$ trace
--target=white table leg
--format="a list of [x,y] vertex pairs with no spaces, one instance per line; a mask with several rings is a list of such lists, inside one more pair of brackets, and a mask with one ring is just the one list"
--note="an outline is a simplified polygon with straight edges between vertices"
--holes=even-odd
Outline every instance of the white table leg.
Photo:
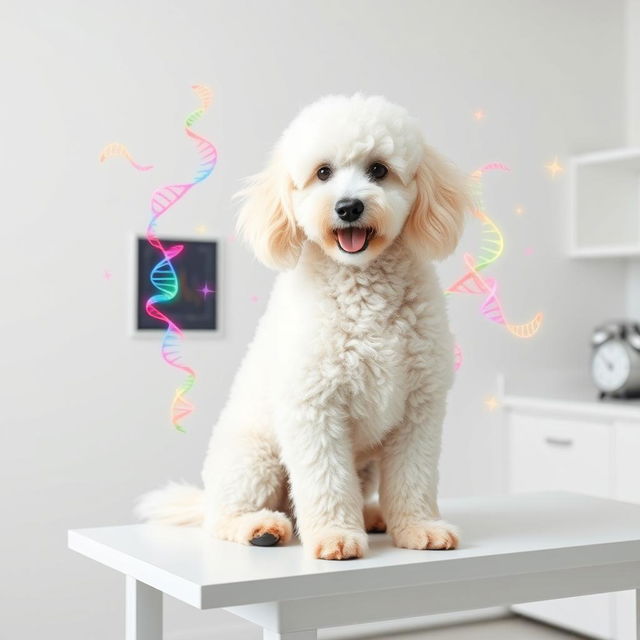
[[635,610],[636,630],[636,634],[637,640],[640,640],[640,589],[636,589],[635,594],[636,594],[635,603]]
[[309,630],[284,633],[280,633],[264,629],[263,634],[263,640],[317,640],[317,630]]
[[126,576],[126,631],[125,636],[126,640],[162,640],[163,630],[163,609],[162,592],[139,581],[130,576]]

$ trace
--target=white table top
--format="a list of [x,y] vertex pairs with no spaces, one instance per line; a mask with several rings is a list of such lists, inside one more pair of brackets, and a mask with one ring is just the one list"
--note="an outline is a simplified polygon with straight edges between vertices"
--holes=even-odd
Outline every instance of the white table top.
[[394,548],[386,534],[371,534],[369,555],[363,559],[347,561],[323,561],[306,557],[298,543],[266,548],[246,546],[210,538],[200,529],[146,524],[75,530],[69,531],[69,548],[197,607],[209,608],[396,587],[530,573],[541,571],[602,565],[640,560],[640,506],[566,493],[531,494],[446,500],[442,502],[443,517],[460,526],[462,531],[462,547],[453,551],[418,551]]

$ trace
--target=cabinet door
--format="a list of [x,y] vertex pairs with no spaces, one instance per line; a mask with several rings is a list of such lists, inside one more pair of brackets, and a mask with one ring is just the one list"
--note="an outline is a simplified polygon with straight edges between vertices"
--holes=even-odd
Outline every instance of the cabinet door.
[[615,425],[615,439],[616,459],[614,479],[614,493],[613,497],[619,500],[640,504],[640,423],[628,423],[620,422]]
[[[621,422],[615,425],[615,444],[614,487],[613,498],[620,500],[640,504],[640,422]],[[616,640],[636,640],[636,612],[635,591],[616,593],[615,602]]]
[[[509,485],[512,492],[563,490],[610,498],[612,487],[611,463],[613,432],[612,425],[555,418],[550,416],[537,416],[515,413],[509,416]],[[594,595],[520,604],[513,607],[514,611],[576,632],[603,639],[614,639],[614,594],[598,594]]]
[[612,429],[610,425],[513,413],[509,422],[509,443],[510,461],[509,483],[511,492],[554,490],[563,490],[605,497],[611,497],[611,477]]

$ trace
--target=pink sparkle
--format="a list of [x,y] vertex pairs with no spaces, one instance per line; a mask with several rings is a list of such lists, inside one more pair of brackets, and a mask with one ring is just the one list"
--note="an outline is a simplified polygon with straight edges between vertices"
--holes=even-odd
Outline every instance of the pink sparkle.
[[532,255],[534,251],[533,248],[529,247],[528,247],[524,249],[524,251],[525,255],[530,256]]
[[205,298],[206,298],[208,294],[213,293],[214,293],[214,289],[209,289],[208,284],[209,283],[205,283],[205,285],[201,288],[198,291],[202,293]]
[[251,302],[255,303],[258,302],[259,298],[258,296],[254,295],[253,294],[250,298]]
[[112,272],[106,269],[105,269],[103,273],[103,276],[105,280],[110,280],[112,276]]
[[230,234],[227,238],[227,239],[229,243],[233,243],[236,241],[236,237],[234,234]]

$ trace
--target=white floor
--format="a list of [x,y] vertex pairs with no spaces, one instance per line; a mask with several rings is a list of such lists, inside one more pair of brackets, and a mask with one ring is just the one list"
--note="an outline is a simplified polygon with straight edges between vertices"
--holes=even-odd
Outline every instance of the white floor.
[[457,625],[419,631],[413,631],[390,635],[386,634],[361,636],[361,640],[517,640],[573,640],[584,637],[572,634],[518,617],[510,617],[502,619]]
[[[418,630],[414,629],[391,632],[385,628],[386,624],[382,624],[380,630],[357,632],[354,628],[326,629],[319,631],[319,640],[577,640],[585,637],[566,632],[516,616],[497,618],[476,622],[449,625]],[[255,625],[237,619],[237,624],[219,626],[215,625],[205,632],[194,633],[166,634],[169,640],[262,640],[261,630]]]
[[[576,635],[517,616],[498,617],[487,610],[485,616],[473,621],[453,624],[444,619],[441,625],[440,620],[428,619],[429,626],[425,628],[425,622],[415,618],[401,621],[373,623],[356,627],[345,627],[320,630],[318,634],[319,640],[578,640],[585,637]],[[262,633],[260,628],[225,611],[214,610],[200,613],[209,614],[211,624],[198,630],[175,632],[168,630],[165,636],[168,640],[262,640]]]

